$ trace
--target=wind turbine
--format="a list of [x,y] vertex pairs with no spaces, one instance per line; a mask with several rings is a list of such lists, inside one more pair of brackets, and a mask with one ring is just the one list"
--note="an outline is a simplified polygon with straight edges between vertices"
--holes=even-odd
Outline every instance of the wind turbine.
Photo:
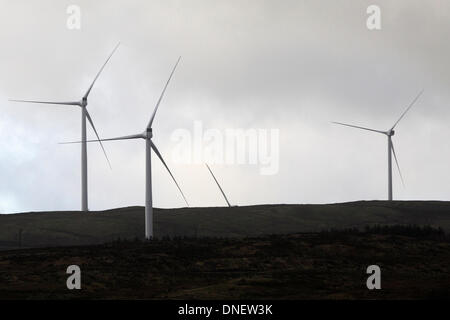
[[369,131],[382,134],[387,136],[388,144],[388,200],[391,201],[393,200],[392,175],[392,154],[393,154],[400,177],[404,186],[404,181],[401,172],[392,139],[395,133],[394,129],[423,93],[423,89],[415,98],[411,103],[406,109],[400,117],[389,130],[385,131],[377,130],[364,127],[358,126],[337,122],[332,122],[335,124]]
[[[151,239],[153,236],[153,219],[152,196],[151,162],[151,148],[153,150],[167,170],[175,183],[183,198],[187,205],[189,205],[181,189],[156,146],[152,140],[153,135],[152,126],[156,113],[171,79],[178,65],[181,58],[180,57],[174,67],[157,102],[156,106],[152,114],[149,122],[144,132],[137,134],[106,139],[102,139],[99,141],[116,141],[121,140],[144,139],[146,142],[146,189],[145,212],[145,235],[146,239]],[[81,143],[79,142],[69,142],[62,144]],[[90,140],[86,142],[95,142],[98,140]]]
[[39,104],[64,105],[67,106],[76,106],[81,108],[81,211],[88,211],[88,193],[87,170],[87,155],[86,132],[86,119],[88,120],[96,136],[106,158],[110,167],[111,165],[92,119],[87,109],[89,95],[95,83],[105,67],[121,43],[118,43],[97,74],[86,92],[82,97],[80,101],[64,102],[34,101],[36,100],[14,100],[10,99],[9,101],[18,102],[23,102]]
[[229,207],[231,207],[230,203],[227,198],[224,192],[216,178],[213,173],[208,164],[205,163],[205,164],[209,171],[215,181],[223,196]]

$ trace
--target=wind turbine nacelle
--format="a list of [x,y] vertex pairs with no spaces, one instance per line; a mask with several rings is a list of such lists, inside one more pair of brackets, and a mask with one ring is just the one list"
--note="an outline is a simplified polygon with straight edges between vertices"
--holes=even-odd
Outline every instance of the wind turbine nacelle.
[[147,129],[146,134],[146,135],[148,139],[152,139],[153,135],[151,127],[150,129]]
[[395,130],[390,130],[388,133],[389,136],[394,136],[395,134]]

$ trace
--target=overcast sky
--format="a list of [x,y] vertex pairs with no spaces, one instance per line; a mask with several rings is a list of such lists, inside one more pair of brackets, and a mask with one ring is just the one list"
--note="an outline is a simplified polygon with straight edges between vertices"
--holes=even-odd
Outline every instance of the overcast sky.
[[[389,129],[420,90],[425,89],[424,94],[397,127],[394,142],[406,185],[402,186],[398,173],[394,170],[394,199],[450,200],[450,41],[450,2],[442,0],[340,1],[260,1],[163,0],[159,1],[0,0],[0,213],[48,210],[80,210],[80,149],[78,145],[57,145],[60,141],[80,140],[80,110],[74,107],[20,104],[7,101],[12,98],[55,100],[79,100],[109,53],[120,40],[121,45],[95,85],[90,97],[88,109],[102,138],[143,132],[174,62],[181,55],[182,60],[157,114],[154,125],[154,140],[179,182],[192,206],[217,206],[225,204],[206,168],[201,164],[176,163],[171,155],[176,144],[170,137],[179,129],[193,131],[194,121],[200,121],[205,129],[279,129],[279,171],[273,175],[261,175],[257,165],[211,165],[232,204],[244,205],[270,203],[324,203],[387,198],[387,145],[385,136],[334,125],[330,121],[348,122],[381,130]],[[145,141],[105,142],[113,169],[109,169],[98,144],[88,145],[89,207],[93,210],[144,204]],[[153,156],[153,193],[155,207],[181,207],[184,202],[163,166]],[[381,30],[371,31],[366,28],[367,6],[377,4],[381,9]],[[68,30],[66,8],[72,4],[81,7],[81,30]],[[93,131],[88,127],[88,136],[93,139]]]

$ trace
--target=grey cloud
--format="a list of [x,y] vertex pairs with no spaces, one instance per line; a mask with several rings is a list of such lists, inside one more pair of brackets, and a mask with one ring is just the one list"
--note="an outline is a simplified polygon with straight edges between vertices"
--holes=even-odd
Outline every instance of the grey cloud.
[[[54,209],[79,209],[79,149],[74,146],[59,146],[56,142],[79,139],[80,111],[53,107],[12,104],[7,98],[76,99],[83,93],[108,53],[119,40],[123,43],[94,88],[89,109],[102,137],[133,133],[144,128],[172,65],[180,54],[183,59],[155,121],[155,141],[168,160],[173,146],[169,136],[177,128],[191,129],[194,120],[203,120],[205,128],[280,128],[280,173],[273,176],[259,176],[257,168],[249,166],[217,166],[214,170],[232,202],[242,204],[267,203],[332,202],[386,197],[386,149],[385,138],[331,125],[334,120],[388,129],[420,89],[425,88],[425,94],[399,126],[394,140],[406,182],[406,188],[402,187],[395,172],[394,196],[401,199],[449,199],[450,175],[447,164],[450,157],[448,120],[449,116],[450,57],[450,4],[445,1],[377,1],[382,10],[383,30],[375,32],[365,29],[366,9],[372,1],[146,1],[78,1],[82,11],[82,31],[70,31],[65,28],[66,10],[71,1],[3,1],[0,14],[2,50],[0,54],[0,145],[2,149],[0,168],[0,212]],[[109,170],[97,145],[89,145],[89,172],[90,208],[98,209],[144,203],[144,145],[139,141],[128,143],[106,143],[114,171]],[[222,205],[220,196],[212,187],[208,174],[203,166],[169,163],[193,205]],[[163,168],[158,163],[154,168],[155,206],[182,206],[183,202]]]

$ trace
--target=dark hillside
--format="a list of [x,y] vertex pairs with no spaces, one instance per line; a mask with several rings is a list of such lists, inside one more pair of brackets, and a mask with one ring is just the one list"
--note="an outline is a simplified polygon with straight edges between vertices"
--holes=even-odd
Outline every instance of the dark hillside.
[[[208,237],[252,237],[273,234],[286,234],[302,232],[314,232],[331,229],[362,228],[369,225],[414,225],[440,227],[450,232],[450,202],[411,201],[405,202],[366,201],[362,202],[322,205],[265,205],[225,208],[220,207],[204,208],[155,209],[155,235],[160,238],[169,236]],[[130,207],[90,213],[72,212],[47,212],[0,215],[0,249],[19,248],[19,234],[22,229],[22,247],[40,247],[97,244],[108,242],[118,239],[127,239],[142,238],[144,234],[144,209],[140,207]]]
[[[40,248],[0,252],[0,299],[71,299],[75,298],[92,299],[437,299],[450,299],[450,238],[441,231],[428,228],[385,227],[371,229],[366,232],[346,231],[226,239],[208,238],[192,238],[156,240],[148,242],[134,241],[122,241],[102,245],[59,248]],[[81,268],[82,290],[69,291],[66,287],[66,268],[74,263]],[[381,290],[368,290],[366,286],[366,268],[373,263],[381,267]]]

